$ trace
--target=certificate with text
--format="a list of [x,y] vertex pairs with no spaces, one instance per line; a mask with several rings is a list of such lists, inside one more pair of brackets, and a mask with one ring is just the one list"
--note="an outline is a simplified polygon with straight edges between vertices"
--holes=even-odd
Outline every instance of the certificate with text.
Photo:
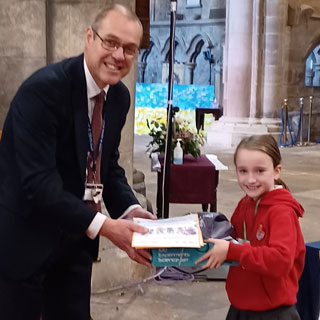
[[132,247],[139,248],[200,248],[204,244],[197,214],[190,214],[188,215],[165,219],[154,220],[139,218],[134,218],[134,222],[143,226],[150,230],[147,234],[142,234],[134,232],[132,240]]

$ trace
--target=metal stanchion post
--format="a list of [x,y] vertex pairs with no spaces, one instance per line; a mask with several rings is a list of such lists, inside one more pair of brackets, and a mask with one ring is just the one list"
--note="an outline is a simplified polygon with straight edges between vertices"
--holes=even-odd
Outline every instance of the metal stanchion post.
[[303,110],[304,98],[302,97],[299,98],[300,106],[300,112],[301,116],[300,121],[300,136],[299,140],[300,140],[298,144],[296,145],[299,146],[303,146],[305,145],[303,141]]
[[287,115],[287,107],[288,99],[286,98],[284,99],[283,114],[284,126],[284,130],[282,138],[282,144],[285,145],[286,145],[287,141],[287,120],[288,122]]
[[309,99],[310,104],[309,105],[308,125],[308,136],[307,143],[305,144],[309,145],[311,145],[314,144],[310,142],[311,132],[311,126],[312,110],[313,100],[313,96],[310,96]]

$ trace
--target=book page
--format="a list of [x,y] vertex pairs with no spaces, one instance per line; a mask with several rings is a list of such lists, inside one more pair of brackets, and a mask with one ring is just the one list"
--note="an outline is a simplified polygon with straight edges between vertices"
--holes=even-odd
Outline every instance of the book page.
[[132,240],[132,247],[139,248],[168,248],[172,247],[179,248],[199,248],[204,244],[197,214],[188,214],[190,215],[165,219],[154,220],[138,218],[133,218],[134,222],[139,224],[149,229],[148,234],[141,234],[134,232]]

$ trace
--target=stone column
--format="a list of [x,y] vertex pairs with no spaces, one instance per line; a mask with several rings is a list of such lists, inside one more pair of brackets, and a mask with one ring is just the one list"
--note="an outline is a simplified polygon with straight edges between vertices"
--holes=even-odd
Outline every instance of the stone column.
[[285,94],[284,83],[284,77],[285,61],[289,58],[285,56],[285,38],[286,34],[285,30],[287,18],[288,6],[288,0],[280,0],[276,1],[270,0],[265,0],[265,54],[263,98],[263,117],[265,120],[279,118],[279,113],[282,100]]
[[138,82],[143,83],[144,83],[145,69],[146,71],[147,62],[141,61],[140,60],[137,64],[138,70]]
[[227,23],[226,30],[227,52],[227,60],[224,66],[226,69],[226,77],[224,112],[224,116],[228,118],[249,117],[250,88],[251,78],[252,34],[252,25],[253,7],[252,0],[244,0],[240,1],[236,0],[227,0]]
[[254,0],[253,7],[253,16],[252,39],[252,60],[251,83],[250,112],[249,115],[250,116],[249,123],[257,123],[261,115],[261,100],[262,74],[263,66],[262,68],[263,47],[262,42],[263,44],[264,20],[264,0]]
[[0,129],[1,129],[12,99],[22,82],[33,72],[46,64],[46,0],[35,1],[13,0],[1,0],[0,11],[0,72],[1,76],[0,97]]
[[[253,0],[247,0],[239,1],[237,0],[227,0],[226,5],[227,12],[226,25],[226,42],[224,48],[224,60],[223,64],[224,70],[223,75],[224,79],[224,92],[223,115],[219,121],[214,121],[207,134],[207,144],[215,146],[230,147],[236,145],[243,136],[249,131],[248,127],[250,111],[251,89],[252,65],[252,56],[257,49],[253,48],[252,39],[253,17]],[[255,127],[252,131],[256,131]]]
[[220,63],[219,63],[214,66],[214,96],[216,101],[221,105],[223,95],[221,91],[222,91],[223,86],[222,85],[222,78],[221,76],[222,72],[222,68]]
[[227,15],[226,38],[224,61],[224,106],[223,117],[218,121],[213,122],[212,126],[208,132],[207,140],[208,144],[229,147],[237,145],[242,138],[249,135],[271,133],[277,137],[280,132],[280,125],[279,112],[284,93],[283,85],[285,64],[286,26],[288,6],[288,0],[254,0],[246,1],[227,0]]
[[184,83],[185,84],[193,84],[193,77],[194,71],[196,64],[191,62],[184,64],[185,68]]

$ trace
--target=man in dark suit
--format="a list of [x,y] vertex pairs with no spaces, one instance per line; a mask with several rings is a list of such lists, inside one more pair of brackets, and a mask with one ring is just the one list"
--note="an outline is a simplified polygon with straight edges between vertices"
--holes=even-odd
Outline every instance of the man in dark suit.
[[[4,125],[0,150],[0,318],[11,320],[22,319],[39,320],[40,316],[45,320],[90,320],[90,287],[92,262],[97,253],[97,240],[99,235],[104,236],[127,253],[130,258],[149,267],[151,256],[147,250],[136,250],[130,246],[133,231],[144,233],[146,229],[129,220],[135,216],[154,219],[153,215],[141,208],[125,178],[124,170],[118,165],[120,136],[130,104],[129,92],[120,79],[127,75],[137,54],[142,35],[142,26],[136,15],[124,6],[115,5],[110,9],[100,12],[91,27],[86,30],[84,54],[43,68],[34,73],[22,84],[12,102]],[[103,187],[102,197],[111,218],[107,218],[84,201],[92,201],[87,178],[87,163],[94,168],[96,164],[90,156],[90,129],[95,96],[102,91],[106,93],[102,111],[104,123],[100,141],[101,172],[100,176]]]

